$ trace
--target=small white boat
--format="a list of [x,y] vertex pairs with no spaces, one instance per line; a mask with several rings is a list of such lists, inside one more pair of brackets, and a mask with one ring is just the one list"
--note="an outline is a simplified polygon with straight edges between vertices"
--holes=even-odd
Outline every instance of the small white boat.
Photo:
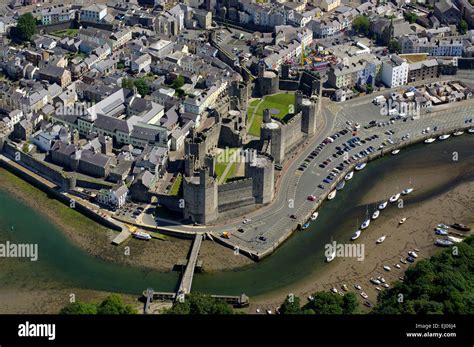
[[427,138],[429,139],[425,139],[424,142],[424,143],[428,144],[432,143],[437,139],[433,138]]
[[386,238],[385,234],[384,236],[382,236],[378,239],[376,241],[377,244],[379,244],[383,242],[384,242],[384,241]]
[[330,289],[331,292],[335,294],[338,293],[338,292],[337,288],[334,287]]
[[439,135],[438,140],[445,140],[449,138],[450,136],[450,134],[445,134],[440,136]]
[[438,224],[437,227],[440,228],[448,230],[449,228],[450,227],[444,224]]
[[384,267],[383,265],[383,269],[386,271],[391,271],[391,268],[389,266],[385,265]]
[[464,132],[464,131],[457,131],[452,134],[455,136],[459,136],[465,133]]
[[392,153],[392,155],[397,155],[400,151],[401,150],[398,149],[394,150],[390,153]]
[[345,180],[347,181],[351,180],[353,177],[354,172],[353,171],[349,172],[347,175],[346,173]]
[[389,202],[392,203],[396,202],[399,198],[400,197],[400,193],[398,193],[390,197]]
[[331,200],[335,198],[336,194],[336,190],[333,190],[333,191],[329,193],[328,198],[328,200]]
[[415,251],[411,251],[407,253],[409,254],[408,255],[414,258],[417,258],[418,257],[417,253],[413,252]]
[[326,262],[328,262],[328,263],[332,261],[332,259],[333,261],[336,255],[336,250],[334,249],[330,255],[326,257]]
[[138,231],[133,234],[133,236],[137,239],[146,240],[150,240],[152,238],[150,234],[144,232]]
[[448,240],[455,243],[458,243],[463,241],[463,239],[451,236],[448,236]]
[[355,170],[358,171],[359,171],[365,168],[367,164],[365,163],[359,163],[361,164],[357,164],[355,167]]
[[399,221],[399,225],[400,224],[406,223],[405,222],[407,218],[405,217],[403,218]]
[[373,213],[372,218],[373,220],[377,219],[379,217],[380,213],[380,212],[381,211],[377,210]]
[[381,203],[378,205],[378,209],[381,210],[385,209],[388,203],[386,200],[385,202]]
[[336,186],[336,190],[340,190],[344,188],[345,184],[345,180],[341,180]]
[[363,230],[367,228],[370,224],[370,219],[365,220],[362,224],[361,227],[362,231]]
[[411,193],[411,191],[412,193],[414,189],[412,188],[407,188],[402,191],[402,195],[407,195]]
[[356,231],[351,238],[351,241],[353,241],[357,239],[357,237],[358,239],[361,233],[361,230],[360,229]]
[[401,267],[400,264],[394,264],[394,266],[398,269],[402,268]]
[[466,131],[470,134],[474,134],[474,128],[471,128]]
[[314,212],[311,216],[311,220],[313,221],[317,219],[319,214],[318,212]]
[[450,240],[441,239],[437,239],[435,242],[435,246],[436,245],[444,247],[450,246],[454,244],[454,242]]

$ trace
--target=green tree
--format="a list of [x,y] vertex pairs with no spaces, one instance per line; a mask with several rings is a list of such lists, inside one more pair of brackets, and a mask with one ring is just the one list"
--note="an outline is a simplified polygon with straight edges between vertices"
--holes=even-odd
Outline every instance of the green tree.
[[401,47],[398,41],[394,39],[390,40],[390,41],[388,45],[388,48],[391,53],[400,53],[401,49]]
[[468,24],[463,18],[459,23],[459,31],[463,34],[467,32],[468,30]]
[[343,312],[342,306],[344,301],[340,295],[335,295],[329,292],[318,292],[313,295],[314,299],[305,305],[304,309],[312,310],[317,314],[342,314]]
[[89,303],[76,302],[66,305],[62,310],[61,308],[60,314],[78,315],[81,314],[97,314],[97,308],[95,304]]
[[133,314],[137,313],[135,309],[131,306],[124,303],[122,297],[116,294],[112,294],[107,297],[98,305],[97,310],[97,314],[114,315]]
[[171,86],[175,89],[179,89],[185,84],[185,80],[183,76],[179,75],[173,82]]
[[214,298],[210,296],[198,293],[192,293],[187,295],[185,300],[182,302],[176,302],[173,307],[165,312],[167,314],[181,314],[204,315],[210,314],[211,315],[220,314],[218,315],[230,314],[234,313],[231,307],[223,301],[219,299]]
[[28,12],[22,15],[18,18],[16,27],[13,29],[11,34],[13,39],[21,42],[30,41],[32,37],[36,32],[36,22],[32,14]]
[[124,88],[128,89],[133,90],[134,84],[133,80],[129,79],[122,79],[121,85],[123,89]]
[[343,298],[342,308],[344,314],[352,314],[356,312],[358,308],[358,303],[356,295],[354,293],[350,292],[351,293],[346,293],[346,294]]
[[137,89],[138,93],[142,96],[148,95],[149,93],[149,87],[147,83],[144,79],[143,80],[142,78],[135,81],[134,84]]
[[405,15],[405,19],[409,21],[409,23],[415,23],[418,17],[415,13],[411,12],[406,12]]
[[292,295],[293,296],[288,296],[280,307],[280,314],[301,314],[303,311],[300,305],[300,298]]
[[368,17],[364,15],[359,15],[361,16],[357,16],[353,21],[352,25],[355,31],[362,34],[367,34],[369,31],[370,26],[370,22]]

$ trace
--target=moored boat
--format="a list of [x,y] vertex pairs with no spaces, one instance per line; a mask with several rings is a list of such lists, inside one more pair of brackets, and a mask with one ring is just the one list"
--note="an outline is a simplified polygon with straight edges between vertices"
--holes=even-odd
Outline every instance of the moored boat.
[[394,155],[395,155],[399,153],[401,151],[398,149],[396,149],[391,152],[393,156]]
[[428,144],[432,143],[437,139],[433,138],[427,138],[429,139],[425,139],[424,142],[424,143]]
[[308,222],[304,223],[301,227],[302,231],[303,230],[307,229],[310,225],[310,224],[311,223]]
[[396,202],[399,198],[400,197],[400,193],[398,193],[390,197],[389,202],[392,203]]
[[336,186],[336,190],[340,190],[344,188],[345,184],[345,180],[341,180]]
[[448,240],[453,242],[456,243],[462,242],[463,240],[462,238],[458,238],[453,236],[448,236]]
[[385,234],[384,236],[382,236],[378,239],[376,241],[377,244],[379,244],[383,242],[384,242],[384,241],[386,238]]
[[469,128],[467,132],[470,134],[474,134],[474,128]]
[[452,227],[461,231],[470,231],[471,229],[471,228],[463,224],[459,223],[455,223],[451,225]]
[[370,224],[370,219],[365,220],[362,224],[361,227],[362,231],[363,230],[367,228]]
[[379,217],[380,213],[380,212],[381,211],[377,210],[373,213],[372,218],[373,220],[377,219]]
[[441,228],[446,230],[450,229],[448,228],[450,227],[445,224],[441,224],[443,223],[439,224],[438,223],[437,228]]
[[410,187],[411,188],[407,188],[402,191],[402,195],[407,195],[411,193],[411,191],[412,193],[414,189]]
[[448,233],[445,229],[437,228],[436,227],[435,232],[438,236],[439,235],[445,236],[449,234]]
[[381,203],[378,205],[378,209],[381,210],[385,209],[388,203],[386,200],[385,202]]
[[152,238],[150,234],[144,232],[138,231],[133,234],[133,236],[137,239],[146,240],[150,240]]
[[328,198],[328,200],[331,200],[335,198],[336,194],[336,190],[333,190],[333,191],[329,193]]
[[361,164],[357,164],[355,167],[355,170],[359,171],[365,168],[367,164],[365,163],[359,163]]
[[450,134],[446,134],[439,136],[438,139],[441,140],[445,140],[449,138],[450,136]]
[[332,259],[333,261],[336,255],[336,249],[333,249],[331,253],[332,254],[329,254],[326,258],[326,262],[328,262],[328,263],[332,261]]
[[455,136],[459,136],[465,133],[464,132],[464,131],[457,131],[452,134]]
[[361,230],[360,229],[356,231],[351,238],[351,241],[353,241],[357,239],[357,237],[358,239],[361,233]]
[[353,177],[354,172],[352,171],[350,171],[347,175],[346,173],[345,180],[347,181],[351,180]]
[[399,225],[400,224],[406,223],[405,222],[407,218],[405,217],[403,218],[399,221]]
[[438,239],[435,241],[435,245],[441,246],[443,247],[447,247],[453,245],[453,242],[449,240],[442,239]]
[[318,212],[314,212],[311,216],[311,220],[313,221],[317,219],[319,214]]

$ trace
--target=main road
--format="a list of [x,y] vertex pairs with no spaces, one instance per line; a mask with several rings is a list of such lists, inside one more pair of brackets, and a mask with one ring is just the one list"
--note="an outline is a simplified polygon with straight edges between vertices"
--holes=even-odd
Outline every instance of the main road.
[[[410,141],[429,136],[421,132],[429,126],[431,134],[436,126],[438,133],[449,132],[456,128],[474,127],[474,123],[466,123],[466,120],[474,119],[474,100],[468,100],[434,108],[415,117],[408,117],[406,121],[398,120],[392,124],[368,129],[362,128],[372,120],[388,123],[388,117],[381,114],[380,108],[370,103],[373,96],[366,96],[338,104],[325,100],[321,111],[320,124],[317,134],[307,140],[286,162],[278,180],[275,199],[272,203],[246,215],[250,222],[243,224],[242,219],[229,220],[224,224],[204,226],[187,226],[174,221],[159,219],[159,229],[184,233],[208,233],[221,243],[250,255],[257,259],[269,254],[289,236],[317,207],[332,188],[321,181],[346,158],[341,156],[335,159],[332,155],[337,151],[336,147],[340,146],[352,137],[352,131],[338,138],[332,143],[324,147],[316,158],[310,161],[307,170],[301,171],[297,169],[319,143],[329,136],[347,127],[347,121],[360,123],[361,127],[356,134],[362,139],[378,134],[378,138],[357,147],[349,152],[349,157],[371,146],[376,149],[390,138],[394,146],[403,145],[405,135],[410,134]],[[150,226],[157,226],[152,216],[146,215],[142,223]],[[333,161],[323,169],[319,165],[329,157]],[[224,239],[220,236],[225,230],[231,234],[230,239]],[[306,198],[311,194],[320,197],[315,201],[310,201]],[[391,130],[394,134],[386,135],[387,130]],[[325,189],[317,188],[322,183]],[[237,232],[240,227],[245,232]],[[290,218],[293,214],[297,219]]]

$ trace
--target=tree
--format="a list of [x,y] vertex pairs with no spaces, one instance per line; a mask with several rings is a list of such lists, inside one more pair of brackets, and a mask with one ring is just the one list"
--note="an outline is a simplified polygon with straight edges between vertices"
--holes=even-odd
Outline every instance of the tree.
[[418,17],[415,13],[411,12],[406,12],[405,15],[405,19],[409,21],[409,23],[415,23]]
[[32,37],[36,32],[36,22],[32,14],[28,12],[22,15],[18,18],[16,27],[13,29],[11,34],[13,39],[20,42],[30,41]]
[[97,310],[97,314],[115,315],[132,314],[137,314],[136,310],[131,306],[124,303],[122,297],[116,294],[111,294],[103,300],[101,304],[98,305]]
[[352,314],[356,312],[358,308],[358,303],[356,295],[354,293],[350,292],[351,293],[346,293],[346,294],[343,298],[343,302],[342,307],[344,315],[345,314]]
[[176,302],[171,309],[165,311],[165,314],[181,314],[204,315],[208,314],[213,315],[217,315],[232,314],[234,313],[231,307],[223,301],[219,299],[214,298],[210,296],[198,293],[192,293],[186,296],[184,302]]
[[172,84],[172,88],[176,89],[180,89],[185,83],[185,80],[183,76],[179,75],[173,82]]
[[61,308],[60,314],[78,315],[81,314],[97,314],[97,308],[95,304],[89,303],[76,302],[66,305],[62,310]]
[[401,51],[401,47],[398,41],[394,39],[390,40],[390,41],[388,45],[388,48],[391,53],[399,53]]
[[79,302],[71,303],[67,305],[62,309],[61,308],[60,314],[69,314],[73,315],[84,314],[105,314],[109,315],[114,314],[114,315],[121,314],[137,314],[136,310],[131,306],[124,303],[122,297],[116,294],[111,294],[104,299],[100,304],[90,303],[85,303]]
[[465,34],[468,30],[468,24],[463,18],[459,23],[459,31],[463,34]]
[[301,314],[303,311],[301,307],[300,306],[300,298],[292,295],[293,296],[288,296],[280,307],[280,314]]
[[370,22],[368,17],[364,15],[359,15],[361,16],[357,16],[353,21],[352,25],[354,29],[355,30],[359,33],[363,34],[367,34],[369,31],[370,26]]
[[137,89],[138,93],[142,96],[148,95],[149,93],[149,87],[147,83],[144,79],[143,80],[142,78],[135,81],[134,84]]

